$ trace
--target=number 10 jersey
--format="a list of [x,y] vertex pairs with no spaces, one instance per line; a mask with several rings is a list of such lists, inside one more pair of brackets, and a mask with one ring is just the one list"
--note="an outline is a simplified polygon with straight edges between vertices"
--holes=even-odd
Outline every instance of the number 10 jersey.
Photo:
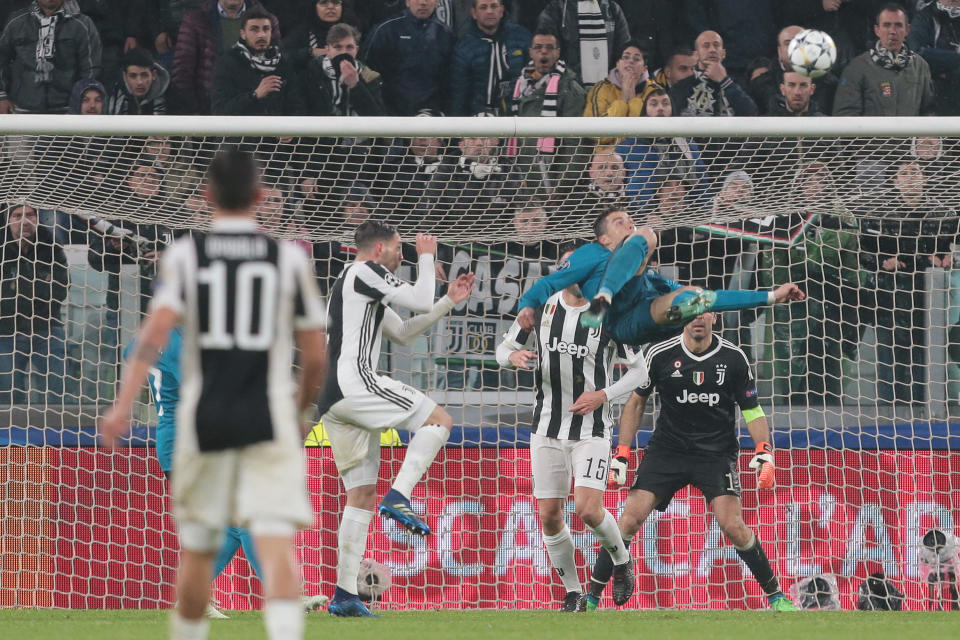
[[293,243],[275,240],[260,231],[252,219],[216,219],[212,232],[179,238],[164,254],[151,307],[169,307],[179,312],[184,329],[181,358],[182,378],[181,397],[177,412],[178,434],[177,446],[204,452],[236,448],[264,441],[299,442],[299,428],[294,396],[293,359],[295,330],[322,328],[325,315],[308,255]]

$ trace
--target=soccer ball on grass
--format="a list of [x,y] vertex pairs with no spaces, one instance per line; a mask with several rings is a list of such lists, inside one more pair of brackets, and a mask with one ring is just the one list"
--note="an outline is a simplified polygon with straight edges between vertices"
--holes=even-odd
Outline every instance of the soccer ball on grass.
[[837,52],[835,43],[829,34],[818,30],[808,29],[800,32],[792,39],[788,47],[788,58],[793,71],[812,78],[817,78],[826,74],[836,61]]
[[392,583],[390,569],[384,565],[371,559],[367,558],[361,562],[357,585],[360,599],[367,602],[377,602],[390,587]]

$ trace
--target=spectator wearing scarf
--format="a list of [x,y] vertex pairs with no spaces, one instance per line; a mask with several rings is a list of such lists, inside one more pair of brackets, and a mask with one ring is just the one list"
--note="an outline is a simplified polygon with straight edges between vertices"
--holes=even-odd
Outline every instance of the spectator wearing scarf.
[[878,40],[872,49],[854,58],[844,70],[836,94],[833,109],[834,116],[906,116],[931,115],[934,109],[935,93],[929,65],[923,57],[910,50],[905,41],[910,28],[906,12],[901,8],[892,9],[886,8],[879,12],[874,30]]
[[0,36],[0,113],[18,112],[41,113],[66,113],[72,88],[77,79],[99,76],[101,61],[101,43],[97,31],[89,17],[81,14],[74,3],[65,4],[62,0],[44,0],[42,5],[36,1],[10,19]]
[[327,54],[312,61],[308,67],[305,94],[308,115],[367,116],[387,115],[381,92],[382,81],[379,74],[365,65],[356,58],[360,33],[349,24],[337,24],[329,29],[325,43]]
[[916,13],[907,38],[907,45],[927,61],[938,90],[937,115],[960,115],[960,51],[957,46],[960,42],[960,0],[937,0],[931,1]]
[[526,28],[504,19],[504,8],[501,0],[476,0],[471,11],[474,17],[459,36],[454,53],[450,85],[450,114],[457,116],[472,116],[480,113],[496,111],[499,84],[517,78],[528,58],[528,50],[532,36]]
[[270,44],[272,31],[271,16],[265,12],[257,10],[245,12],[242,19],[240,37],[234,47],[226,52],[218,59],[214,72],[212,91],[212,112],[217,115],[301,115],[305,112],[302,97],[296,86],[296,77],[291,65],[284,59],[278,46]]
[[305,22],[292,29],[284,39],[282,45],[283,53],[299,71],[307,68],[310,62],[325,55],[327,44],[327,35],[334,25],[344,23],[357,27],[358,21],[351,3],[343,0],[318,0],[310,11],[310,18]]
[[615,65],[616,57],[630,39],[630,32],[624,13],[618,4],[609,0],[553,0],[538,17],[537,29],[549,30],[559,34],[559,41],[569,67],[574,70],[583,85],[589,87],[605,78],[609,70]]

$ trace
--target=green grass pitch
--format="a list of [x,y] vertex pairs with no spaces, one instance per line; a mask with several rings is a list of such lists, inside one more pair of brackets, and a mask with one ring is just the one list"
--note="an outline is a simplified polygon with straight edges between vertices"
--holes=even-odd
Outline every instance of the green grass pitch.
[[[659,640],[800,640],[846,638],[872,640],[948,639],[960,637],[960,612],[873,612],[801,612],[794,614],[753,611],[606,611],[589,614],[564,614],[548,611],[447,611],[385,612],[379,620],[333,619],[323,611],[308,614],[306,639],[354,640],[378,638],[393,640],[545,640],[615,638],[649,638]],[[163,640],[167,639],[167,613],[163,611],[0,610],[0,638],[31,640]],[[230,612],[231,620],[212,620],[210,640],[262,640],[265,636],[260,612]]]

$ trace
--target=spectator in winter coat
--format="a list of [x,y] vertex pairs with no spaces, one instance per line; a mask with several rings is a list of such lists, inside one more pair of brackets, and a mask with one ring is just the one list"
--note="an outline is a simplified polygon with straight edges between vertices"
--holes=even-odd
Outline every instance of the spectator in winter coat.
[[263,11],[247,11],[242,18],[239,39],[233,48],[223,54],[217,62],[212,89],[212,111],[218,115],[302,115],[304,111],[302,96],[297,88],[295,75],[292,68],[283,57],[278,46],[271,44],[272,32],[271,16]]
[[56,243],[51,232],[38,224],[38,212],[28,205],[14,205],[7,211],[0,249],[0,405],[23,404],[28,398],[31,369],[39,389],[50,395],[43,399],[52,404],[62,403],[65,373],[65,338],[61,315],[61,307],[67,295],[69,278],[66,258],[62,247]]
[[77,11],[75,4],[66,5],[64,0],[37,0],[9,20],[0,35],[0,114],[14,111],[32,113],[66,113],[73,84],[79,79],[97,76],[100,72],[101,56],[100,38],[90,18]]
[[780,97],[772,105],[769,115],[774,116],[825,116],[816,107],[812,100],[815,94],[816,86],[810,77],[791,71],[782,74],[782,81],[780,85]]
[[[581,117],[585,106],[586,92],[578,81],[577,74],[567,67],[561,59],[561,51],[557,36],[551,32],[538,30],[533,37],[530,49],[531,62],[525,67],[517,80],[501,84],[502,113],[528,117]],[[508,148],[508,155],[519,154],[518,168],[529,171],[527,186],[533,189],[541,188],[544,192],[552,193],[561,181],[567,182],[573,169],[584,166],[586,158],[574,160],[573,155],[579,153],[579,139],[545,137],[537,139],[520,139],[512,145],[520,148]]]
[[726,47],[724,62],[729,74],[736,81],[745,85],[745,71],[753,59],[769,55],[775,46],[778,4],[788,4],[802,0],[708,0],[682,0],[682,11],[691,34],[701,34],[707,31],[713,31],[721,34]]
[[872,49],[854,58],[844,69],[834,102],[833,115],[842,116],[893,116],[897,115],[912,116],[932,114],[935,104],[935,95],[930,69],[924,58],[910,50],[905,40],[911,30],[905,10],[893,4],[890,9],[885,7],[878,14],[874,29],[878,40]]
[[[782,28],[777,37],[777,57],[776,62],[771,63],[766,71],[749,79],[749,91],[761,114],[767,114],[776,109],[776,104],[781,101],[780,87],[785,73],[793,71],[788,55],[789,44],[796,35],[803,31],[803,27],[792,25]],[[838,78],[829,72],[813,81],[816,92],[813,97],[814,109],[826,113],[831,113],[833,100],[838,82]]]
[[939,89],[937,113],[943,115],[960,115],[960,43],[960,0],[929,0],[926,6],[917,13],[912,23],[907,39],[908,46],[922,56],[928,64]]
[[[182,101],[182,111],[191,114],[209,114],[211,107],[210,94],[215,66],[219,56],[236,45],[243,15],[253,11],[265,11],[258,0],[211,0],[201,8],[189,13],[184,18],[178,34],[172,76],[172,83]],[[281,41],[278,21],[271,16],[271,45],[278,45]]]
[[328,52],[308,65],[305,92],[307,115],[374,116],[387,115],[381,93],[382,82],[379,74],[357,59],[359,32],[349,24],[337,24],[328,31],[324,49]]
[[369,65],[380,72],[383,79],[384,99],[388,109],[393,115],[410,116],[425,108],[442,110],[448,101],[450,65],[455,43],[455,36],[450,28],[438,20],[435,14],[437,0],[407,0],[407,8],[403,14],[377,25],[364,42],[360,57]]
[[[643,52],[637,43],[631,41],[625,45],[614,68],[610,70],[607,78],[593,86],[587,94],[585,109],[583,115],[587,117],[635,117],[641,115],[646,97],[654,90],[661,87],[650,79]],[[603,145],[616,144],[616,138],[603,138],[598,142]]]
[[705,31],[698,36],[695,45],[698,56],[698,62],[691,75],[674,85],[670,92],[674,112],[683,116],[752,116],[757,114],[757,108],[750,96],[728,74],[723,64],[726,54],[723,41],[719,34],[713,31]]
[[698,60],[696,52],[691,49],[681,48],[674,51],[667,59],[663,67],[654,73],[654,81],[659,85],[670,91],[677,83],[693,74],[693,70],[696,65]]
[[84,78],[75,83],[72,90],[68,107],[68,114],[100,115],[104,113],[107,97],[106,90],[100,82],[93,78]]
[[532,36],[526,28],[505,20],[503,3],[499,0],[473,0],[471,12],[473,19],[460,34],[455,49],[450,81],[450,116],[469,116],[496,110],[497,89],[501,83],[518,77],[527,59],[527,52]]
[[[707,184],[699,147],[685,138],[634,138],[626,139],[616,146],[616,153],[623,159],[626,170],[626,193],[633,205],[642,211],[649,211],[656,206],[654,198],[663,183],[669,180],[676,180],[684,183],[686,197],[690,202],[706,194]],[[672,113],[671,101],[668,94],[661,88],[657,87],[649,93],[645,101],[642,115],[650,117],[670,117]]]
[[618,55],[630,39],[630,32],[623,12],[619,5],[611,0],[591,0],[584,2],[573,0],[553,0],[538,17],[537,30],[551,31],[559,35],[559,44],[564,53],[564,60],[585,88],[603,80],[615,65]]
[[298,24],[293,29],[287,28],[289,34],[284,38],[282,46],[284,55],[291,61],[298,70],[305,70],[311,60],[317,59],[326,54],[327,33],[333,25],[344,23],[357,27],[358,23],[355,15],[348,5],[344,4],[343,0],[317,0],[315,7],[307,21]]
[[170,81],[170,76],[166,69],[154,61],[149,52],[144,49],[136,48],[125,54],[121,62],[121,79],[115,86],[108,99],[107,113],[125,115],[153,115],[167,113],[166,94]]

